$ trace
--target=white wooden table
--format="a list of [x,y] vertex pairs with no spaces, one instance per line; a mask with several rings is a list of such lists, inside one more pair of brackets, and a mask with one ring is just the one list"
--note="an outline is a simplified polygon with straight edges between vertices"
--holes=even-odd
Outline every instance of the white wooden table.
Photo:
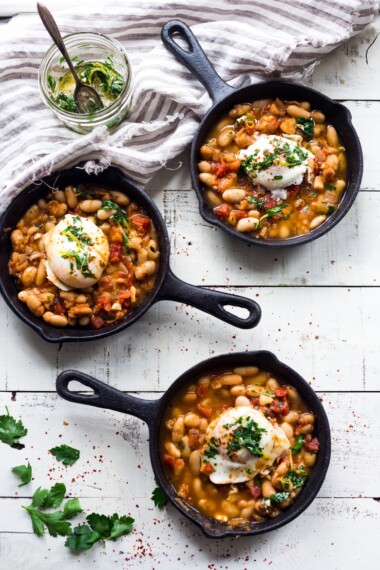
[[[379,330],[380,316],[380,202],[379,155],[380,101],[380,22],[379,18],[374,25],[326,58],[313,74],[312,86],[349,106],[363,146],[366,165],[361,192],[348,215],[331,233],[304,247],[273,253],[247,246],[202,222],[187,170],[187,154],[172,162],[156,176],[147,189],[165,216],[172,243],[172,267],[179,277],[201,286],[208,286],[253,297],[262,305],[263,317],[257,329],[242,332],[190,308],[165,301],[156,305],[131,329],[103,341],[85,344],[48,345],[14,316],[0,299],[1,312],[0,341],[0,410],[7,404],[15,417],[21,417],[29,432],[22,452],[0,443],[0,569],[51,570],[58,568],[109,569],[116,568],[175,569],[179,567],[219,570],[253,568],[328,570],[377,569],[380,514]],[[163,512],[155,508],[149,496],[155,486],[149,459],[146,425],[136,419],[63,401],[55,394],[55,377],[64,369],[77,368],[122,389],[156,399],[185,369],[211,355],[247,349],[269,349],[302,374],[322,397],[332,428],[332,459],[328,475],[317,499],[304,514],[286,527],[262,537],[211,541],[169,505]],[[86,512],[131,514],[136,520],[133,534],[80,555],[71,555],[62,538],[38,538],[32,533],[30,520],[21,505],[28,504],[31,494],[39,486],[48,487],[58,480],[66,483],[70,495],[79,497]],[[72,468],[64,468],[48,454],[48,449],[64,442],[81,450],[81,459]],[[33,484],[19,488],[10,468],[28,461],[34,466]]]

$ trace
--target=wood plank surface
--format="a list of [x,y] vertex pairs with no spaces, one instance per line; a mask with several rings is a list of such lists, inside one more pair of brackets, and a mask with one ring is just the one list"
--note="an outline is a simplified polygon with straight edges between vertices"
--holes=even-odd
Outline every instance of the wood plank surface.
[[[21,508],[25,501],[2,500],[2,517],[9,522],[6,528],[12,528],[11,533],[0,533],[0,554],[2,567],[7,568],[48,570],[57,569],[86,568],[98,570],[127,569],[161,570],[177,570],[181,568],[220,570],[281,569],[304,570],[306,564],[309,569],[354,570],[366,559],[366,570],[376,570],[378,566],[378,549],[379,503],[371,499],[316,499],[305,513],[287,526],[273,533],[252,538],[228,539],[213,541],[204,537],[199,530],[185,520],[171,506],[164,512],[157,511],[149,500],[125,496],[122,500],[108,499],[84,499],[80,501],[88,514],[94,510],[110,515],[116,510],[131,513],[135,519],[135,532],[113,543],[108,543],[104,549],[98,544],[93,550],[76,555],[71,554],[64,546],[64,539],[47,537],[39,539],[30,533],[30,524]],[[12,513],[16,510],[18,514],[13,526],[9,523]]]
[[[315,69],[309,85],[347,105],[362,143],[365,163],[361,192],[347,217],[327,235],[305,247],[274,252],[249,247],[202,221],[188,172],[188,151],[168,162],[146,187],[164,215],[171,240],[173,270],[179,277],[196,285],[247,296],[260,303],[263,313],[261,325],[250,331],[238,330],[188,306],[164,301],[155,305],[131,328],[115,336],[94,343],[55,345],[47,344],[15,317],[0,299],[0,415],[6,404],[15,417],[21,417],[29,431],[23,451],[0,444],[0,570],[54,570],[58,568],[175,570],[179,569],[240,570],[250,569],[307,570],[377,570],[380,484],[377,475],[380,467],[379,376],[380,266],[379,262],[380,186],[377,134],[380,127],[379,69],[380,55],[380,18],[373,25],[325,58]],[[147,427],[138,419],[63,401],[55,393],[55,376],[66,368],[76,368],[93,375],[122,390],[136,392],[143,398],[158,398],[174,379],[195,363],[217,354],[267,348],[296,370],[319,392],[329,418],[332,432],[332,459],[327,477],[317,499],[304,514],[284,528],[258,538],[211,541],[170,506],[159,512],[149,498],[155,485],[149,459]],[[137,520],[132,535],[79,555],[70,553],[63,545],[65,539],[33,536],[30,521],[21,506],[29,503],[32,492],[39,486],[48,487],[58,480],[66,483],[69,495],[79,497],[86,512],[130,514]],[[81,449],[81,459],[68,469],[48,454],[48,449],[63,442]],[[21,489],[11,467],[30,461],[34,470],[34,481]],[[35,20],[37,15],[20,16],[8,26],[18,26]]]
[[[24,450],[16,450],[2,444],[1,448],[0,481],[0,497],[29,497],[38,486],[49,487],[58,480],[64,482],[72,496],[95,498],[107,497],[116,499],[124,496],[149,498],[154,487],[148,447],[148,429],[141,420],[115,412],[67,402],[55,394],[42,394],[22,393],[13,401],[9,395],[1,394],[0,402],[7,405],[15,418],[21,417],[29,432],[22,441],[25,445]],[[379,442],[380,438],[380,426],[378,420],[378,412],[380,405],[380,394],[321,392],[320,396],[330,421],[332,440],[332,458],[328,474],[319,496],[325,498],[359,498],[380,496],[379,480],[373,475],[380,470]],[[49,454],[48,450],[60,444],[70,445],[80,450],[82,456],[73,467],[65,467]],[[24,464],[29,460],[34,470],[34,481],[29,485],[18,488],[18,478],[9,471],[14,465]],[[162,394],[138,393],[141,398],[156,399]],[[363,449],[371,465],[371,469],[363,469]],[[5,531],[9,526],[9,521],[0,519],[0,530]]]
[[0,390],[55,391],[55,376],[64,369],[71,368],[82,370],[123,390],[164,390],[183,372],[197,362],[221,353],[254,350],[271,350],[282,360],[295,369],[318,390],[377,390],[380,367],[378,356],[378,324],[380,316],[380,290],[376,288],[276,287],[253,288],[227,288],[222,290],[255,299],[262,307],[262,320],[255,330],[239,330],[193,308],[166,301],[156,304],[132,327],[112,337],[89,343],[54,345],[46,343],[33,331],[18,321],[17,317],[0,300],[5,326],[0,328]]

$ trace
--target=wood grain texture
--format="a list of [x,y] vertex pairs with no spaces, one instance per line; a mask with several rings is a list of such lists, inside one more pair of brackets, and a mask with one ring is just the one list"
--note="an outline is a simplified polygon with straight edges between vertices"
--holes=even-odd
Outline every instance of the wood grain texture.
[[[378,357],[378,324],[380,317],[380,292],[379,288],[303,287],[253,287],[249,288],[227,288],[222,290],[252,298],[259,302],[262,309],[262,320],[255,330],[239,330],[191,307],[170,302],[161,302],[152,307],[137,323],[119,334],[100,341],[80,344],[65,344],[61,347],[44,342],[36,333],[18,321],[17,317],[0,300],[5,326],[0,328],[0,390],[54,391],[56,375],[64,369],[72,368],[82,370],[123,390],[164,390],[183,372],[197,362],[221,353],[263,349],[272,351],[282,360],[295,369],[318,390],[377,390],[380,367]],[[23,355],[15,357],[14,346],[18,347],[17,355]]]
[[[25,445],[24,450],[16,450],[1,444],[0,480],[2,481],[0,493],[2,497],[29,497],[38,486],[49,486],[58,481],[64,482],[72,496],[95,498],[113,497],[117,508],[117,499],[126,495],[132,498],[149,498],[155,485],[150,464],[148,445],[148,429],[141,420],[115,412],[98,409],[65,401],[55,394],[36,394],[24,393],[18,394],[14,402],[9,395],[1,395],[1,405],[7,404],[14,417],[21,417],[29,432],[22,441]],[[380,394],[321,392],[320,396],[330,421],[332,440],[332,460],[326,480],[319,494],[323,498],[351,498],[376,497],[380,495],[379,479],[373,475],[380,470],[378,409],[380,405]],[[60,444],[70,445],[80,450],[82,457],[71,467],[65,467],[49,454],[48,450]],[[29,460],[34,470],[34,480],[31,484],[18,488],[18,478],[9,471],[15,465],[24,464]],[[371,461],[371,469],[363,469],[363,454]],[[154,399],[161,395],[149,393],[138,394],[143,398]],[[7,530],[9,522],[0,518],[0,530]]]
[[[306,564],[309,569],[355,570],[363,561],[365,551],[366,570],[377,570],[378,544],[379,504],[372,499],[336,500],[317,499],[303,515],[284,528],[273,533],[253,538],[229,539],[214,541],[207,539],[192,525],[186,521],[170,506],[163,513],[154,508],[149,500],[126,496],[117,502],[113,499],[84,499],[80,501],[88,514],[94,510],[110,515],[116,510],[132,514],[136,521],[134,533],[104,547],[96,545],[93,550],[78,555],[70,553],[64,546],[64,539],[47,537],[39,539],[30,533],[30,523],[20,505],[24,501],[2,500],[2,513],[13,533],[0,533],[0,554],[2,567],[33,570],[51,570],[57,568],[89,568],[97,570],[112,570],[113,568],[155,570],[163,569],[176,570],[180,567],[203,570],[208,568],[214,570],[247,570],[252,568],[304,570]],[[11,527],[10,519],[14,512],[18,513]]]
[[311,86],[322,91],[329,96],[336,99],[356,99],[379,100],[378,81],[370,78],[375,78],[379,68],[380,46],[379,34],[380,30],[380,22],[378,17],[373,24],[348,42],[344,44],[325,57],[320,65],[316,67],[310,82]]

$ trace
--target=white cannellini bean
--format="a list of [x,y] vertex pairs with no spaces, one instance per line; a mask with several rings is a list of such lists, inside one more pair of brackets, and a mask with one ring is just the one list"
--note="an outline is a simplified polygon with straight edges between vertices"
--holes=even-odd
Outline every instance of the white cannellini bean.
[[235,401],[235,406],[238,407],[252,406],[251,401],[245,396],[238,396]]
[[286,110],[289,115],[296,118],[299,117],[306,118],[304,119],[309,119],[311,115],[310,112],[303,108],[299,106],[295,105],[289,105]]
[[256,229],[258,224],[258,220],[256,218],[250,217],[246,217],[248,218],[243,218],[238,221],[236,227],[236,229],[240,232],[247,232],[252,231]]
[[326,220],[326,215],[317,215],[310,223],[310,229],[314,229],[316,228]]
[[233,188],[231,189],[225,190],[222,195],[223,200],[227,202],[232,203],[239,202],[245,198],[246,194],[245,190],[237,188]]

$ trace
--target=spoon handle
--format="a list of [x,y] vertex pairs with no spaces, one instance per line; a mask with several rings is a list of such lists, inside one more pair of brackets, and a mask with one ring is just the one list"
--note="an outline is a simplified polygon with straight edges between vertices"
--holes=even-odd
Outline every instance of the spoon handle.
[[80,82],[73,64],[67,51],[62,37],[60,32],[54,19],[51,13],[46,6],[40,3],[37,3],[37,7],[39,15],[45,27],[48,32],[65,59],[75,79],[76,83]]

